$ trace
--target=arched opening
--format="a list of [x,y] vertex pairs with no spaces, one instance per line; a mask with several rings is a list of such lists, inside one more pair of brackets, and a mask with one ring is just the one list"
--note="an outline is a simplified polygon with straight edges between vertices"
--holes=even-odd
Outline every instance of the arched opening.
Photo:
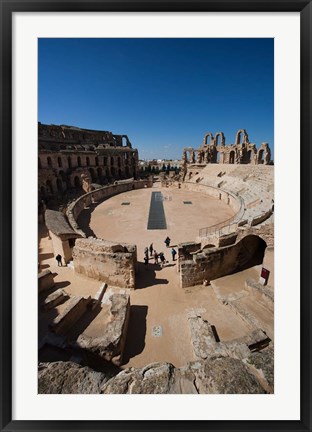
[[122,146],[124,146],[124,147],[128,145],[128,142],[126,137],[124,136],[123,135],[121,139],[122,141]]
[[132,157],[132,164],[133,166],[136,165],[136,161],[134,157]]
[[89,166],[90,166],[90,158],[88,157],[86,157],[86,165]]
[[103,161],[103,165],[106,166],[107,166],[107,157],[104,157]]
[[94,168],[89,168],[90,176],[91,174],[92,183],[95,183],[96,181],[96,174]]
[[78,167],[81,167],[81,158],[79,155],[77,159]]
[[238,244],[239,249],[237,257],[237,267],[236,271],[241,271],[246,269],[257,265],[262,264],[264,256],[265,250],[267,246],[266,242],[261,238],[255,235],[248,235],[241,240]]
[[260,151],[259,149],[258,155],[258,159],[257,157],[258,164],[262,164],[264,163],[263,154],[264,156],[264,151],[262,148]]
[[60,173],[59,174],[63,182],[66,182],[66,178],[67,180],[65,172],[62,170],[58,172]]
[[[224,146],[225,142],[225,138],[223,132],[218,132],[215,136],[215,146],[220,146],[218,145]],[[220,137],[220,142],[219,140]]]
[[121,178],[122,174],[122,172],[120,168],[119,167],[118,174],[119,178]]
[[237,133],[236,144],[241,144],[242,134],[242,132],[241,131]]
[[70,156],[69,155],[67,159],[68,165],[69,166],[67,167],[72,168],[72,161]]
[[38,169],[41,169],[42,167],[41,160],[39,156],[38,158]]
[[125,168],[125,174],[128,179],[130,176],[129,167],[128,164]]
[[99,166],[97,169],[97,174],[98,180],[101,184],[102,180],[102,170]]
[[111,166],[115,165],[114,164],[114,159],[115,158],[111,157]]
[[122,158],[118,157],[118,167],[121,167],[121,159]]
[[97,155],[95,158],[95,165],[98,166],[99,164],[99,159]]
[[78,176],[75,176],[74,179],[74,184],[75,188],[80,188],[81,185],[80,180]]
[[47,180],[46,182],[46,186],[49,193],[52,194],[53,194],[53,188],[52,184],[50,180]]
[[232,150],[229,155],[229,162],[230,164],[234,164],[235,160],[235,152],[236,151]]
[[115,168],[113,167],[111,167],[111,174],[114,178],[115,176]]
[[253,151],[249,150],[247,151],[246,162],[249,163],[251,162],[252,152]]
[[220,152],[217,151],[216,154],[216,163],[221,163],[220,160]]
[[52,161],[51,157],[47,157],[47,161],[48,167],[52,168],[53,164],[52,166]]
[[63,190],[62,182],[61,179],[58,178],[56,181],[57,189],[60,194]]
[[[212,132],[211,134],[210,132],[206,134],[204,138],[204,145],[211,145],[213,142],[213,137]],[[209,137],[209,141],[208,143],[208,139]]]
[[58,167],[62,167],[62,161],[61,157],[58,157],[57,161],[58,159]]

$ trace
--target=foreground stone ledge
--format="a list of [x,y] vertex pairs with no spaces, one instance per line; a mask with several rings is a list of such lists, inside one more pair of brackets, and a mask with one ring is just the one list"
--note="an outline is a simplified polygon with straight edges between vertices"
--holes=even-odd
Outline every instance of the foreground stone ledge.
[[[75,345],[78,348],[87,350],[117,365],[121,363],[126,338],[130,312],[130,298],[129,294],[114,294],[109,297],[109,308],[103,308],[98,315],[86,330],[86,331],[79,336]],[[101,331],[101,336],[92,336],[92,333],[98,334],[98,330],[93,330],[93,328],[97,329],[100,325]]]
[[47,270],[44,270],[38,274],[38,291],[39,293],[43,291],[47,290],[55,286],[54,279],[53,275],[50,270],[46,269]]
[[41,306],[42,310],[47,311],[62,303],[69,298],[69,296],[63,289],[59,289],[47,296],[42,305]]
[[[133,368],[125,369],[112,377],[110,372],[103,373],[95,372],[87,367],[83,367],[71,362],[39,363],[39,393],[62,394],[84,393],[107,394],[263,394],[268,393],[270,389],[267,380],[272,380],[273,374],[272,350],[265,353],[259,353],[250,360],[250,366],[237,359],[220,357],[192,362],[181,368],[175,368],[171,363],[153,363],[141,369]],[[265,377],[262,370],[265,369]]]
[[91,297],[85,298],[81,296],[73,296],[69,301],[67,306],[64,311],[55,318],[52,323],[49,327],[52,332],[59,334],[66,334],[75,324],[82,316],[86,311],[88,306],[92,301]]

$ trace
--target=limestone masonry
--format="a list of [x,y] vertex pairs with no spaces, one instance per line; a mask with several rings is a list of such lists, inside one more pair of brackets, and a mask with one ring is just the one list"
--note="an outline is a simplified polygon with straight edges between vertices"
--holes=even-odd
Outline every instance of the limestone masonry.
[[59,126],[53,125],[46,125],[38,123],[38,178],[39,198],[43,199],[54,194],[60,194],[71,188],[82,187],[86,193],[91,189],[91,183],[104,184],[119,179],[136,178],[138,169],[138,151],[132,147],[127,135],[115,135],[107,131],[98,131],[83,129],[76,127],[63,125]]

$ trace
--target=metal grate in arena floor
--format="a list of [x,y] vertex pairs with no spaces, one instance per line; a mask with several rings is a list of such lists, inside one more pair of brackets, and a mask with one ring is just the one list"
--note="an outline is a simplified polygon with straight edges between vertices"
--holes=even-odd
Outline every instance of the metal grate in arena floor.
[[190,201],[183,201],[184,204],[192,204],[192,202]]
[[130,205],[130,202],[122,202],[121,205]]
[[152,192],[151,197],[150,207],[148,221],[147,229],[149,230],[162,229],[167,229],[166,220],[164,209],[163,205],[162,194],[161,192]]
[[161,337],[163,333],[162,326],[158,325],[157,326],[153,326],[152,331],[152,336],[157,337]]

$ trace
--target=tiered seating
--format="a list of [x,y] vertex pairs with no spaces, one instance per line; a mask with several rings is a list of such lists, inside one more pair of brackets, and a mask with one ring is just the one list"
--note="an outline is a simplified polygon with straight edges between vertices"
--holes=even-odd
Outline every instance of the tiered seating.
[[244,202],[245,210],[242,219],[246,219],[249,223],[254,225],[266,218],[270,217],[270,211],[272,207],[272,200],[274,197],[274,167],[263,165],[243,165],[209,164],[198,174],[191,178],[190,182],[213,187],[233,194],[242,198]]

